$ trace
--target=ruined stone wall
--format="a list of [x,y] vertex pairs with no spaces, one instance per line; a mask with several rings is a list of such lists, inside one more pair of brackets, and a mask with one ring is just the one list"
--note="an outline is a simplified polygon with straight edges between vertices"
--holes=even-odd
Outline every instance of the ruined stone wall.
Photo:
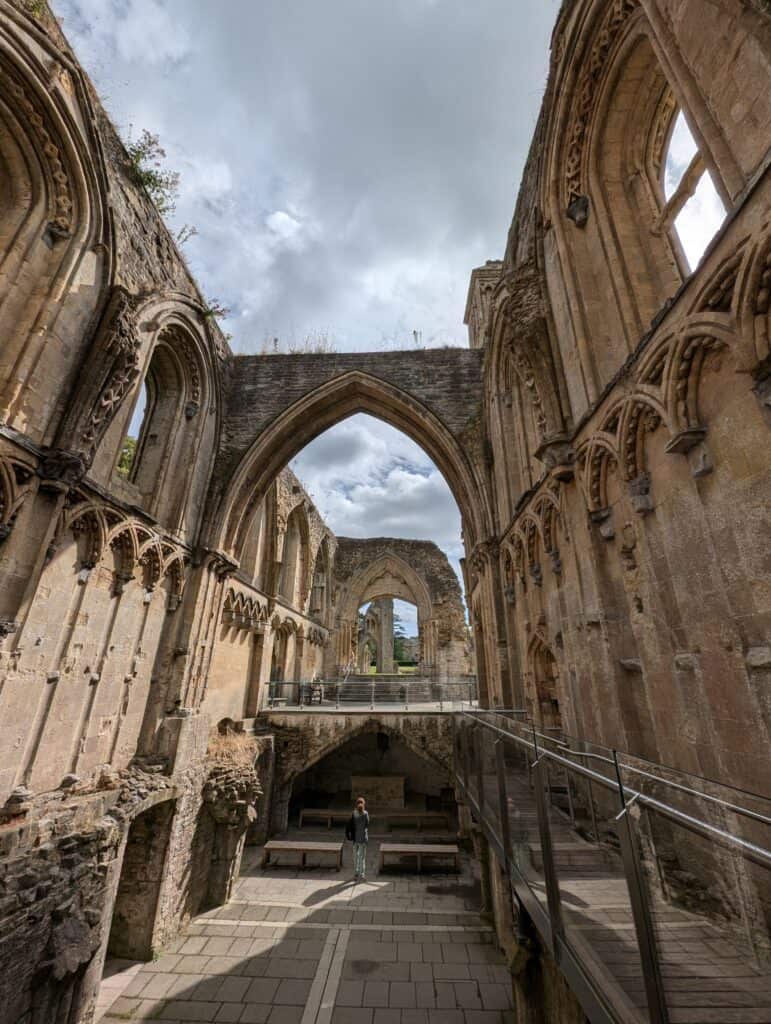
[[[703,5],[623,2],[566,4],[555,30],[550,79],[494,296],[484,307],[481,289],[491,270],[471,283],[471,316],[485,353],[486,399],[497,513],[496,535],[472,551],[466,571],[479,619],[496,627],[483,641],[494,701],[527,708],[540,723],[751,789],[767,789],[771,778],[768,708],[763,696],[771,669],[771,576],[762,558],[765,510],[771,493],[768,462],[769,266],[768,87],[771,76],[771,21],[748,5],[715,2],[702,22]],[[691,274],[657,189],[671,118],[683,109],[729,216],[696,270]],[[615,178],[636,168],[641,188],[616,193]],[[736,95],[735,76],[750,84],[743,105],[724,98]],[[503,651],[511,683],[488,667]],[[623,116],[635,94],[640,116]],[[728,39],[735,59],[723,61]],[[749,734],[766,741],[748,747]]]
[[[276,786],[272,798],[258,794],[252,764],[269,778],[274,748],[266,736],[236,763],[208,745],[218,724],[254,717],[279,654],[283,678],[318,672],[335,612],[331,585],[336,543],[292,474],[276,477],[293,453],[327,427],[360,410],[377,414],[421,443],[445,475],[461,507],[468,557],[464,566],[483,703],[529,707],[536,721],[753,790],[768,789],[771,584],[767,559],[771,235],[768,151],[771,19],[757,1],[579,0],[564,5],[555,31],[551,74],[503,260],[475,274],[468,312],[474,350],[234,358],[84,74],[45,5],[0,0],[0,189],[15,200],[0,210],[0,973],[0,1001],[15,1024],[87,1017],[107,944],[131,822],[167,798],[174,806],[137,826],[169,831],[155,846],[151,945],[159,949],[202,904],[226,899],[248,827],[256,838],[285,823],[292,779],[357,731],[383,729],[376,716],[316,716],[308,727],[274,717]],[[691,275],[659,195],[661,160],[674,110],[684,110],[729,218]],[[451,777],[450,722],[437,716],[391,716],[389,728]],[[162,392],[158,422],[127,479],[116,468],[141,383],[150,374]],[[429,571],[424,606],[438,654],[460,641],[457,592],[436,608]],[[290,597],[281,594],[289,554],[296,558]]]
[[420,669],[422,673],[442,679],[467,675],[472,671],[464,610],[458,580],[446,556],[433,542],[394,538],[338,538],[334,570],[334,613],[335,647],[328,652],[327,672],[338,675],[352,659],[357,662],[355,650],[358,634],[358,611],[362,604],[384,597],[406,600],[417,607],[421,654]]
[[[281,675],[284,680],[307,680],[322,673],[324,654],[329,638],[325,612],[314,607],[314,591],[322,585],[325,592],[331,591],[331,575],[337,542],[294,473],[285,468],[276,480],[269,499],[251,513],[265,536],[258,546],[260,565],[250,558],[251,545],[248,531],[238,572],[229,580],[215,637],[212,660],[208,670],[202,708],[214,723],[224,718],[236,720],[252,717],[264,703],[265,691],[279,647],[284,653]],[[287,546],[285,538],[292,515],[302,517],[295,592],[292,599],[278,593]],[[322,570],[318,560],[324,543],[329,563]]]
[[[221,380],[227,347],[156,209],[132,175],[124,149],[45,5],[0,3],[2,114],[0,118],[3,193],[18,198],[0,213],[0,326],[0,837],[0,998],[3,1021],[47,1024],[54,1020],[88,1020],[113,922],[115,949],[121,932],[142,917],[142,936],[125,935],[124,949],[143,947],[144,955],[162,948],[203,902],[227,899],[228,884],[257,794],[250,764],[218,788],[218,763],[205,755],[210,722],[198,712],[207,668],[207,625],[224,594],[225,580],[236,568],[199,542],[204,502],[219,427]],[[149,372],[167,386],[161,449],[146,452],[154,479],[122,479],[115,469],[142,378]],[[124,861],[129,885],[116,901]],[[241,801],[234,811],[227,802],[236,791]]]

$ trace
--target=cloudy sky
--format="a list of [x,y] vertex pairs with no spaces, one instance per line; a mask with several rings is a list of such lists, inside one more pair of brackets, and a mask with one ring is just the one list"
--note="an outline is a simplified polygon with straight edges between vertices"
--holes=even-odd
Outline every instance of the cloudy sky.
[[[52,0],[57,15],[123,136],[136,138],[145,127],[160,136],[170,168],[181,173],[181,190],[171,229],[192,223],[198,232],[183,249],[204,293],[231,308],[224,326],[238,352],[257,352],[273,337],[288,345],[322,337],[339,350],[402,348],[420,344],[466,344],[463,312],[470,269],[501,254],[546,77],[549,38],[559,0],[329,0]],[[456,557],[460,553],[457,510],[439,474],[418,448],[383,425],[358,416],[319,439],[297,460],[297,468],[338,533],[432,537]]]

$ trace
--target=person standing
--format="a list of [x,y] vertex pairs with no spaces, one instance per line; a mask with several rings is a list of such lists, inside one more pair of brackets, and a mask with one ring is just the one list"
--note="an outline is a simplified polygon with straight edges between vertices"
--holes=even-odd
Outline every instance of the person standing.
[[358,796],[352,814],[346,827],[346,836],[353,844],[354,878],[363,880],[366,876],[366,856],[368,840],[369,815],[366,809],[366,802],[364,796]]

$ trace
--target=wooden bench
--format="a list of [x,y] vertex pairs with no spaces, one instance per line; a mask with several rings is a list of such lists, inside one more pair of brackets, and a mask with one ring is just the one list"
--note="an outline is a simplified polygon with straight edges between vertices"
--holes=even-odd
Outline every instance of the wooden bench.
[[299,826],[301,829],[306,821],[316,821],[325,822],[328,829],[332,827],[332,822],[346,822],[351,816],[352,811],[320,808],[304,808],[300,811],[299,820]]
[[396,824],[414,824],[417,829],[422,829],[424,824],[440,824],[449,829],[449,819],[446,812],[396,811],[372,812],[371,818],[384,818],[390,830]]
[[[424,824],[441,824],[444,828],[449,828],[449,818],[446,812],[399,811],[375,810],[370,812],[370,824],[383,821],[390,830],[396,824],[405,824],[410,823],[420,830]],[[299,823],[301,829],[306,822],[324,822],[327,828],[331,829],[334,822],[345,822],[350,818],[352,811],[326,808],[304,808],[300,810]]]
[[453,857],[455,871],[459,871],[459,849],[457,845],[443,844],[380,844],[380,869],[385,868],[385,859],[387,855],[400,856],[413,856],[417,858],[417,870],[422,871],[422,862],[424,857]]
[[265,844],[262,855],[261,867],[265,868],[270,864],[271,854],[288,853],[300,853],[300,867],[306,867],[306,857],[308,853],[327,853],[334,854],[336,858],[336,870],[341,870],[343,843],[302,842],[278,841],[272,840]]

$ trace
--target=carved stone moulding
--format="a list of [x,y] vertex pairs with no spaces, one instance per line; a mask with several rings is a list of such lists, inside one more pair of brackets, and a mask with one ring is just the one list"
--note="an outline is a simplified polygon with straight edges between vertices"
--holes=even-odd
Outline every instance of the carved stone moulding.
[[664,448],[667,453],[686,454],[706,437],[706,429],[702,427],[692,427],[683,430],[673,436]]

